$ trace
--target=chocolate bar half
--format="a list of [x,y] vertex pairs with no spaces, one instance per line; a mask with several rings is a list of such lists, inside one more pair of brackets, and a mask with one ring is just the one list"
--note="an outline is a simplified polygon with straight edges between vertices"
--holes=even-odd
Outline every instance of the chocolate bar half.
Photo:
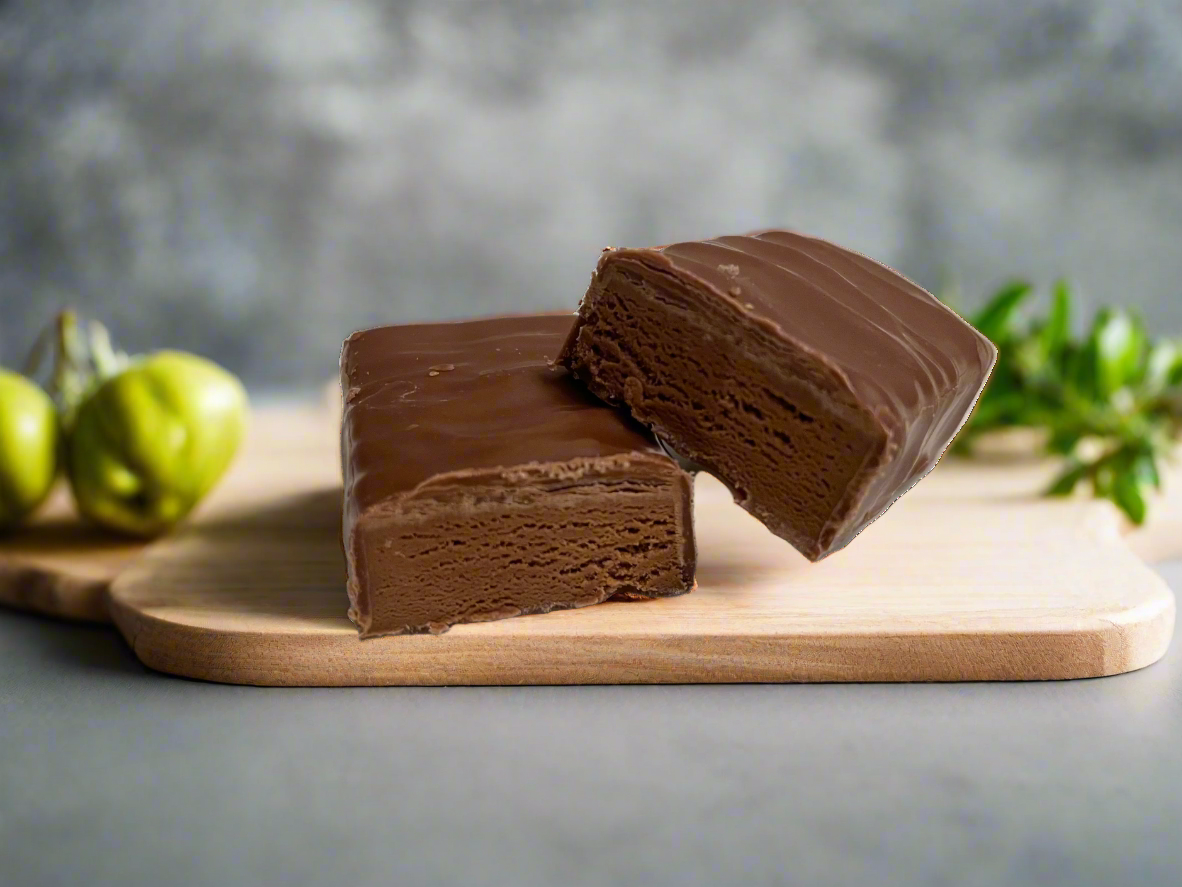
[[681,456],[719,477],[730,488],[737,502],[813,561],[843,547],[935,466],[974,406],[996,359],[995,347],[939,300],[896,272],[864,256],[813,237],[775,230],[648,249],[613,249],[604,251],[580,309],[579,320],[558,357],[600,398],[626,407]]
[[594,398],[553,360],[574,320],[572,315],[499,318],[468,322],[385,327],[354,333],[345,343],[341,360],[344,405],[342,439],[344,486],[343,542],[348,570],[349,614],[362,636],[443,631],[452,625],[596,604],[612,597],[651,598],[688,592],[694,584],[695,548],[692,527],[692,480],[659,447],[648,431]]

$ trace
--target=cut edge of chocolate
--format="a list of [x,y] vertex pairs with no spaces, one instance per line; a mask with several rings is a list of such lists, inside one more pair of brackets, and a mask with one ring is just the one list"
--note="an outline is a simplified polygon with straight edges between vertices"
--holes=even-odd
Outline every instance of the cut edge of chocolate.
[[[348,532],[350,617],[363,639],[389,635],[444,632],[454,625],[588,606],[610,600],[644,600],[687,593],[695,587],[696,551],[692,525],[693,480],[661,453],[635,453],[437,475],[393,500],[374,506],[354,518]],[[358,576],[388,575],[419,594],[413,601],[392,588],[366,588],[356,580]],[[423,593],[441,588],[439,601]]]
[[[787,511],[802,522],[810,518],[794,501],[768,503],[760,477],[790,466],[802,441],[792,437],[808,435],[827,405],[822,402],[829,393],[833,409],[845,413],[838,429],[845,442],[833,441],[845,451],[840,465],[835,451],[830,471],[801,480],[813,488],[814,499],[829,498],[829,515],[843,507],[842,490],[847,511],[866,489],[874,465],[890,446],[890,432],[871,411],[860,412],[839,370],[822,365],[810,378],[789,375],[784,369],[800,361],[790,342],[777,342],[740,311],[728,310],[726,303],[701,300],[686,312],[695,295],[683,289],[684,304],[675,307],[640,294],[658,284],[676,288],[680,282],[660,268],[629,258],[615,258],[598,274],[586,298],[584,319],[568,340],[559,358],[599,398],[627,409],[679,455],[719,478],[743,507],[812,560],[822,557],[833,518],[824,518],[805,532],[781,516]],[[708,393],[699,398],[666,377],[657,385],[654,362],[665,359],[665,373],[699,381],[704,392],[721,388],[719,400],[729,398],[733,406],[724,407],[723,424],[706,418]],[[680,368],[667,365],[677,357],[663,353],[656,330],[674,339],[696,342],[704,354],[696,367],[683,356]],[[713,319],[739,330],[749,342],[728,341],[697,318],[698,311],[720,315]],[[631,335],[647,338],[641,343],[627,343],[612,326],[627,326]],[[840,490],[835,487],[835,473],[844,473],[848,481]],[[727,371],[715,373],[709,364],[724,360]],[[782,396],[787,390],[795,393],[791,403]],[[621,286],[620,276],[632,278]],[[795,435],[783,430],[795,426]],[[744,427],[742,435],[729,433]]]

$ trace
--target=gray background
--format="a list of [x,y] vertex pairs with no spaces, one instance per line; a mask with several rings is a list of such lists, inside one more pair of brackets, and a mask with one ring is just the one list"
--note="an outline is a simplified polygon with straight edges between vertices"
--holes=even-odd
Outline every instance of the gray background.
[[[8,887],[157,887],[161,885],[411,887],[454,884],[517,887],[787,885],[809,887],[1167,887],[1182,883],[1182,644],[1177,636],[1165,660],[1140,672],[1100,680],[1025,684],[511,688],[268,689],[218,686],[145,672],[111,629],[72,627],[0,610],[0,880]],[[1182,587],[1182,561],[1161,571],[1176,591]]]
[[1073,276],[1091,301],[1137,303],[1161,330],[1182,332],[1182,9],[1178,2],[925,0],[905,2],[704,2],[700,0],[482,3],[381,0],[6,0],[0,7],[0,358],[16,362],[33,331],[67,300],[97,313],[135,350],[167,343],[209,353],[263,387],[304,385],[331,375],[342,336],[360,325],[537,308],[573,308],[602,245],[649,244],[784,223],[827,236],[895,265],[933,289],[953,274],[970,302],[1010,275]]

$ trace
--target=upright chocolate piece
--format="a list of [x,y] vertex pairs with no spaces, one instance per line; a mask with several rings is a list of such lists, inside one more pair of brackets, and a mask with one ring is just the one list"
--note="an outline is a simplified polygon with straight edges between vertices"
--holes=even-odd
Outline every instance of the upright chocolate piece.
[[694,582],[695,551],[692,530],[692,483],[644,429],[595,399],[552,361],[574,319],[565,315],[500,318],[473,322],[389,327],[356,333],[346,341],[341,359],[344,400],[342,447],[345,491],[343,537],[348,570],[349,612],[362,637],[417,632],[442,632],[455,623],[481,621],[599,603],[613,596],[654,597],[689,592]]
[[991,371],[997,352],[990,342],[930,294],[883,265],[822,240],[783,230],[654,248],[605,250],[580,309],[579,320],[558,358],[603,399],[626,407],[681,455],[717,475],[733,491],[736,501],[813,561],[842,548],[934,466],[968,416]]

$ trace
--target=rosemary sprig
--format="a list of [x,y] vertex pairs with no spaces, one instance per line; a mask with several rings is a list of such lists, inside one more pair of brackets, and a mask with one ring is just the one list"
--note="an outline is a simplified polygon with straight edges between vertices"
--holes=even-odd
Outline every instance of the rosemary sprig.
[[1072,334],[1073,299],[1069,285],[1061,279],[1052,286],[1049,307],[1041,313],[1022,315],[1034,292],[1030,284],[1018,280],[1003,287],[969,320],[998,346],[999,358],[991,380],[955,447],[971,454],[974,443],[985,433],[1009,427],[1033,427],[1047,430],[1046,451],[1066,458],[1064,467],[1045,493],[1060,496],[1070,495],[1080,483],[1089,482],[1095,496],[1113,501],[1136,525],[1145,522],[1148,508],[1147,491],[1161,486],[1161,468],[1182,428],[1182,340],[1153,340],[1139,314],[1109,307],[1098,312],[1082,338]]

